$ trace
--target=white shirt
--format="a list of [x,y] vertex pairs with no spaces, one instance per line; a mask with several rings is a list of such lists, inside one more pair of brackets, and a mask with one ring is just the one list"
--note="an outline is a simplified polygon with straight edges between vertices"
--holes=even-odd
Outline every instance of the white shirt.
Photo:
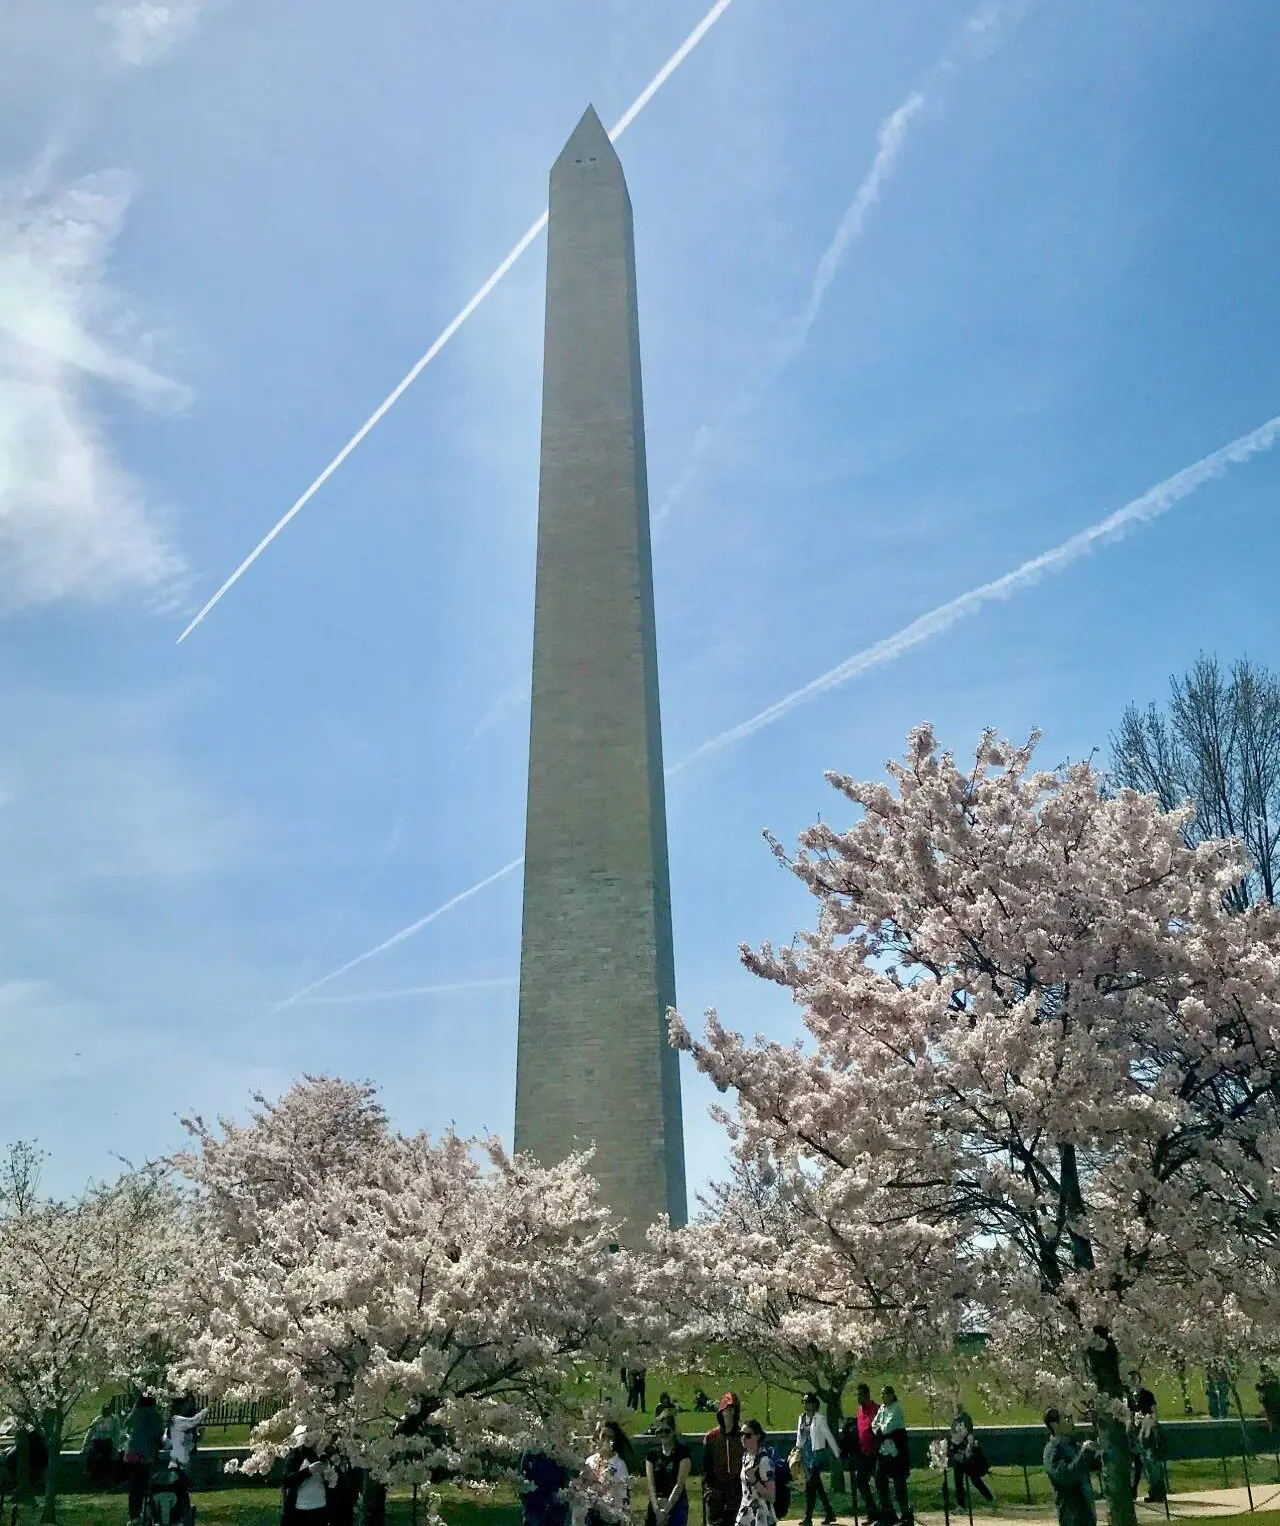
[[324,1508],[327,1502],[327,1490],[318,1463],[312,1465],[313,1469],[301,1482],[298,1486],[295,1498],[295,1508],[302,1513]]
[[803,1412],[797,1425],[796,1438],[796,1447],[803,1449],[806,1425],[808,1427],[810,1444],[813,1452],[817,1453],[826,1447],[836,1458],[839,1454],[839,1447],[822,1412],[816,1412],[811,1419]]
[[599,1482],[603,1496],[602,1503],[614,1510],[620,1519],[625,1518],[629,1510],[629,1474],[625,1462],[615,1454],[606,1459],[599,1454],[594,1454],[586,1461],[586,1468]]
[[186,1468],[191,1461],[193,1432],[203,1423],[208,1413],[207,1409],[192,1417],[174,1416],[171,1422],[169,1432],[169,1448],[170,1460],[173,1465]]

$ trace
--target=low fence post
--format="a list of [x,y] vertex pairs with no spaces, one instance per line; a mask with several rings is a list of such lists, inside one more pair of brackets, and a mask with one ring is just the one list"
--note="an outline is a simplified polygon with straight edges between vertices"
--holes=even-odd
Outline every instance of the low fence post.
[[1026,1502],[1029,1507],[1033,1502],[1029,1479],[1029,1474],[1025,1458],[1021,1464],[1024,1477],[1024,1484],[1026,1496]]
[[1253,1513],[1255,1506],[1247,1457],[1248,1449],[1248,1438],[1247,1427],[1238,1391],[1235,1396],[1240,1423],[1241,1441],[1241,1455],[1245,1481],[1249,1502],[1249,1511]]

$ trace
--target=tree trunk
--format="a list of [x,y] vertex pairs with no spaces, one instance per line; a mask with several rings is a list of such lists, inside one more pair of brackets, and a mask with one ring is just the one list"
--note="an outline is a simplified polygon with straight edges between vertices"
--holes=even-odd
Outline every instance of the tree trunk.
[[359,1518],[362,1526],[385,1526],[387,1513],[387,1486],[374,1480],[371,1476],[365,1473],[361,1495],[361,1502]]
[[[1104,1493],[1107,1501],[1110,1526],[1137,1526],[1136,1507],[1132,1488],[1133,1458],[1127,1425],[1107,1411],[1096,1416],[1098,1439],[1102,1449]],[[1088,1356],[1091,1373],[1098,1391],[1107,1399],[1124,1400],[1125,1392],[1120,1373],[1119,1353],[1107,1331],[1094,1332],[1106,1343],[1101,1347],[1090,1349]]]
[[63,1437],[64,1422],[61,1413],[56,1413],[42,1425],[42,1432],[48,1451],[41,1518],[42,1523],[55,1523],[57,1519],[57,1497],[58,1469]]

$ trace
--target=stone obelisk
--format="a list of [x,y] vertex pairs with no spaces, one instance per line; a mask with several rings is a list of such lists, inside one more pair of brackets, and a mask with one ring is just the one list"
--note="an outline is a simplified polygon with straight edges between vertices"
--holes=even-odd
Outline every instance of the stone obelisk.
[[593,1172],[633,1243],[660,1213],[685,1222],[686,1198],[678,1057],[666,1041],[665,1011],[675,1000],[671,915],[632,215],[623,169],[597,114],[589,107],[551,170],[532,691],[515,1124],[515,1146],[549,1164],[577,1149],[594,1146]]

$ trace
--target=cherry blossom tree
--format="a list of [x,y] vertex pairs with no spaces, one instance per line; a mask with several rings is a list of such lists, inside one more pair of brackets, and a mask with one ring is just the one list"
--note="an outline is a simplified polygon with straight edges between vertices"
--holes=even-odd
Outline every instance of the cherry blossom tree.
[[397,1134],[368,1086],[310,1077],[274,1103],[259,1097],[248,1125],[188,1123],[196,1147],[175,1161],[197,1189],[201,1235],[181,1287],[189,1340],[173,1377],[178,1385],[242,1399],[275,1399],[281,1410],[254,1432],[245,1471],[264,1472],[291,1446],[291,1431],[300,1424],[337,1477],[365,1476],[366,1519],[379,1515],[387,1484],[511,1466],[525,1447],[563,1451],[569,1419],[563,1403],[579,1360],[615,1361],[624,1320],[635,1311],[631,1257],[617,1248],[617,1229],[578,1156],[550,1169],[505,1153],[497,1142]]
[[39,1158],[21,1144],[12,1148],[2,1173],[10,1187],[20,1180],[29,1190],[4,1192],[0,1219],[0,1404],[42,1435],[49,1454],[42,1519],[56,1520],[59,1456],[69,1415],[85,1398],[101,1388],[138,1379],[164,1327],[167,1281],[173,1275],[181,1233],[181,1203],[171,1184],[155,1171],[130,1171],[113,1183],[90,1187],[80,1198],[64,1204],[40,1199],[30,1167]]
[[1024,1389],[1092,1403],[1103,1439],[1112,1522],[1132,1524],[1122,1378],[1132,1354],[1220,1349],[1229,1319],[1254,1327],[1274,1321],[1280,1253],[1280,921],[1270,905],[1229,915],[1223,897],[1244,873],[1239,844],[1185,840],[1186,815],[1130,790],[1110,795],[1088,764],[1034,772],[1032,751],[984,734],[971,767],[961,768],[921,726],[887,784],[827,776],[858,816],[845,831],[821,823],[803,832],[795,860],[771,846],[818,900],[817,926],[786,947],[742,951],[747,968],[793,992],[812,1046],[747,1043],[710,1013],[701,1042],[673,1012],[672,1037],[722,1089],[737,1092],[743,1150],[763,1149],[814,1173],[819,1184],[805,1210],[844,1266],[830,1286],[870,1304],[978,1310],[992,1335],[989,1351]]
[[[711,1365],[726,1348],[747,1361],[760,1379],[792,1395],[816,1392],[836,1436],[843,1420],[845,1391],[859,1366],[898,1358],[928,1330],[933,1340],[944,1340],[934,1306],[916,1301],[913,1287],[904,1303],[892,1292],[849,1277],[852,1262],[830,1235],[820,1213],[823,1167],[807,1167],[769,1152],[737,1153],[728,1181],[713,1185],[694,1224],[676,1230],[663,1223],[650,1230],[644,1299],[664,1315],[661,1337],[679,1355]],[[954,1310],[946,1304],[940,1312],[948,1322]],[[722,1113],[721,1120],[733,1131],[735,1123]],[[933,1254],[950,1256],[944,1246]]]

